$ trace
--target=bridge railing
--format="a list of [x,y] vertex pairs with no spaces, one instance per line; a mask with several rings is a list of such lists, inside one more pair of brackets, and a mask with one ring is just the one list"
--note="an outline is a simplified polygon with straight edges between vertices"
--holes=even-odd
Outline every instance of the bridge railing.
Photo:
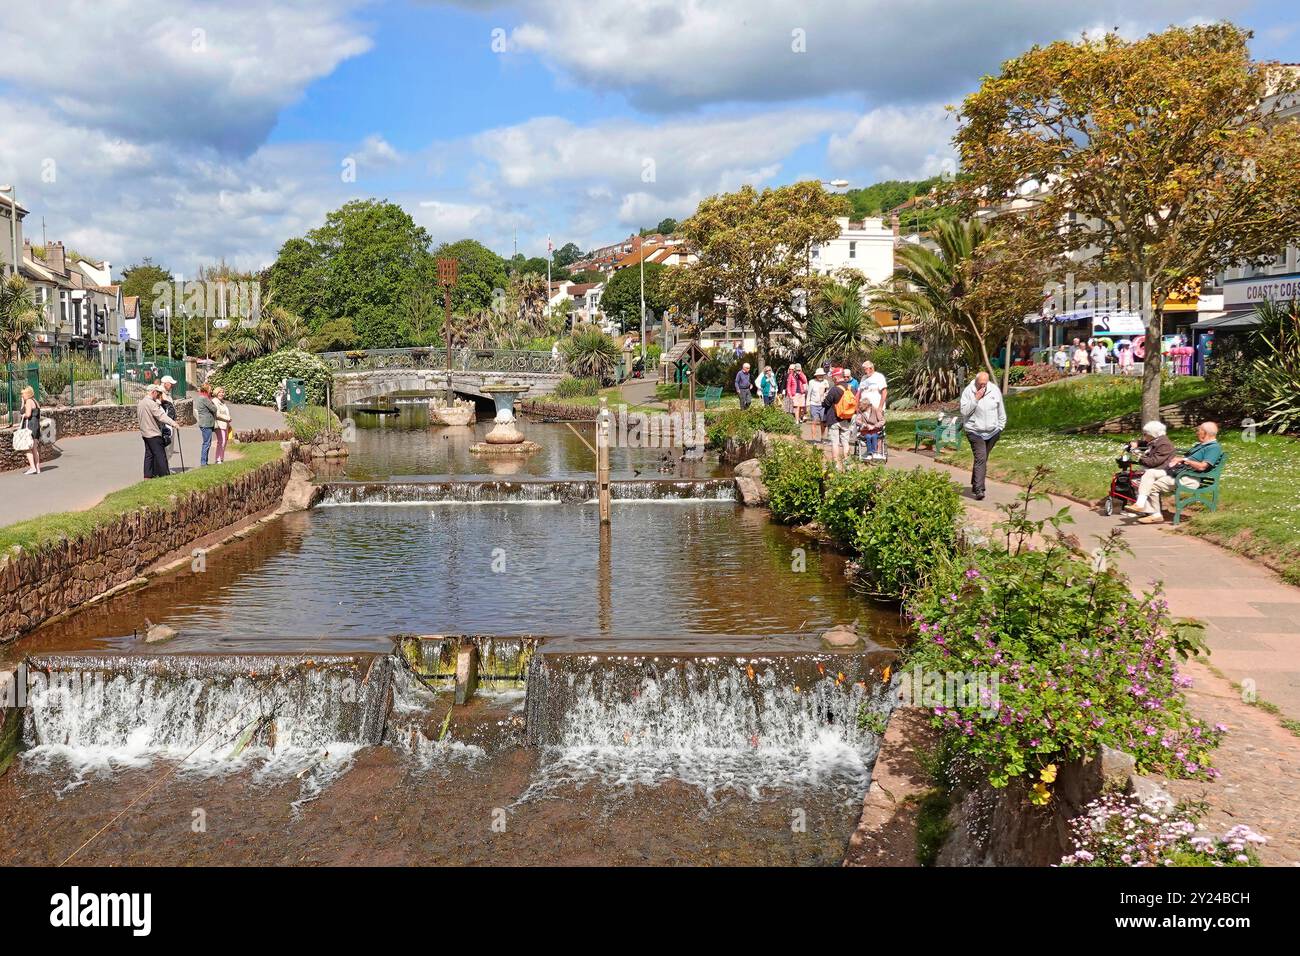
[[[438,371],[446,368],[446,351],[435,348],[402,348],[361,350],[319,353],[319,357],[333,369],[346,372],[387,369],[417,369]],[[563,359],[547,351],[459,348],[452,351],[453,370],[463,372],[520,372],[562,374],[565,370]]]

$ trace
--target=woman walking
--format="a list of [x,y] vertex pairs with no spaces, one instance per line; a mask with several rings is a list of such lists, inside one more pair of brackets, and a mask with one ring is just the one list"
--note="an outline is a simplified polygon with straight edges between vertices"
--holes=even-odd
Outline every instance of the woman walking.
[[766,366],[760,375],[757,384],[764,406],[772,406],[777,395],[778,387],[775,374],[771,366]]
[[807,398],[808,382],[800,363],[791,363],[786,380],[786,396],[790,403],[792,412],[797,423],[803,423],[807,406]]
[[215,422],[215,453],[214,462],[218,464],[223,463],[231,427],[231,414],[228,406],[225,402],[225,389],[219,386],[213,394],[213,403],[216,409]]
[[41,409],[34,396],[34,390],[30,385],[21,389],[22,417],[18,430],[13,434],[14,450],[25,451],[29,467],[25,475],[40,474]]

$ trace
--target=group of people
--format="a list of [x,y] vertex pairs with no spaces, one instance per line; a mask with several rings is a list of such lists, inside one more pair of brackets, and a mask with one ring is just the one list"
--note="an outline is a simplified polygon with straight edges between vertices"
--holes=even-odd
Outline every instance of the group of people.
[[[170,475],[169,454],[176,440],[178,426],[172,390],[177,382],[170,376],[165,376],[159,381],[149,385],[144,396],[137,404],[138,424],[145,447],[143,477],[148,479]],[[214,463],[223,463],[232,424],[231,412],[225,401],[225,389],[219,387],[214,390],[206,381],[200,388],[194,403],[195,419],[201,433],[200,466],[206,466],[215,444]]]
[[1101,339],[1089,339],[1085,342],[1076,336],[1069,347],[1063,343],[1059,345],[1053,355],[1052,361],[1057,370],[1065,374],[1099,373],[1107,365],[1111,363],[1112,355],[1122,374],[1128,374],[1133,370],[1135,359],[1140,358],[1144,342],[1140,339],[1119,339],[1111,346]]
[[1185,455],[1178,453],[1168,436],[1166,426],[1157,420],[1145,424],[1143,428],[1144,441],[1136,440],[1130,443],[1130,449],[1139,454],[1139,461],[1145,468],[1139,480],[1136,500],[1125,509],[1141,516],[1136,521],[1140,524],[1159,524],[1165,521],[1160,496],[1174,491],[1178,483],[1189,489],[1200,487],[1200,480],[1195,476],[1211,470],[1221,463],[1224,453],[1218,441],[1219,426],[1215,421],[1205,421],[1196,428],[1197,442]]

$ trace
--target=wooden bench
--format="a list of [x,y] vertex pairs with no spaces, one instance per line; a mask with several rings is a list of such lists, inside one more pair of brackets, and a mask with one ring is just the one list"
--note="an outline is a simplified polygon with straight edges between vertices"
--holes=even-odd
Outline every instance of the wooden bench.
[[[1175,501],[1173,525],[1179,525],[1183,508],[1187,505],[1198,502],[1211,511],[1217,511],[1223,470],[1228,459],[1225,453],[1213,468],[1201,473],[1189,472],[1175,479],[1174,501]],[[1183,485],[1181,479],[1186,477],[1195,478],[1199,483],[1198,487],[1190,488]]]
[[704,389],[702,395],[705,408],[716,407],[721,404],[722,390],[722,386],[711,386]]
[[934,419],[917,419],[914,424],[914,451],[919,450],[924,441],[933,444],[936,457],[944,445],[950,445],[955,450],[959,449],[962,432],[958,426],[956,418],[941,418]]

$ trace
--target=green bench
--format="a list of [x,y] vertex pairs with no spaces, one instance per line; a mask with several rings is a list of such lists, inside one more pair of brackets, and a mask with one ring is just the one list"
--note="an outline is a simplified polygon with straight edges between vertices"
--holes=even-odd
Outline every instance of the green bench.
[[1180,477],[1195,477],[1199,482],[1199,486],[1195,488],[1185,487],[1180,480],[1175,480],[1173,525],[1179,525],[1183,508],[1187,505],[1198,502],[1211,511],[1217,511],[1223,470],[1228,459],[1225,453],[1214,467],[1203,473],[1190,472]]
[[914,451],[918,451],[923,443],[928,442],[933,444],[936,457],[944,445],[951,445],[954,451],[959,449],[962,432],[955,417],[948,418],[942,417],[934,419],[917,419],[914,424]]
[[715,407],[720,406],[723,388],[720,386],[705,387],[702,396],[705,408]]

